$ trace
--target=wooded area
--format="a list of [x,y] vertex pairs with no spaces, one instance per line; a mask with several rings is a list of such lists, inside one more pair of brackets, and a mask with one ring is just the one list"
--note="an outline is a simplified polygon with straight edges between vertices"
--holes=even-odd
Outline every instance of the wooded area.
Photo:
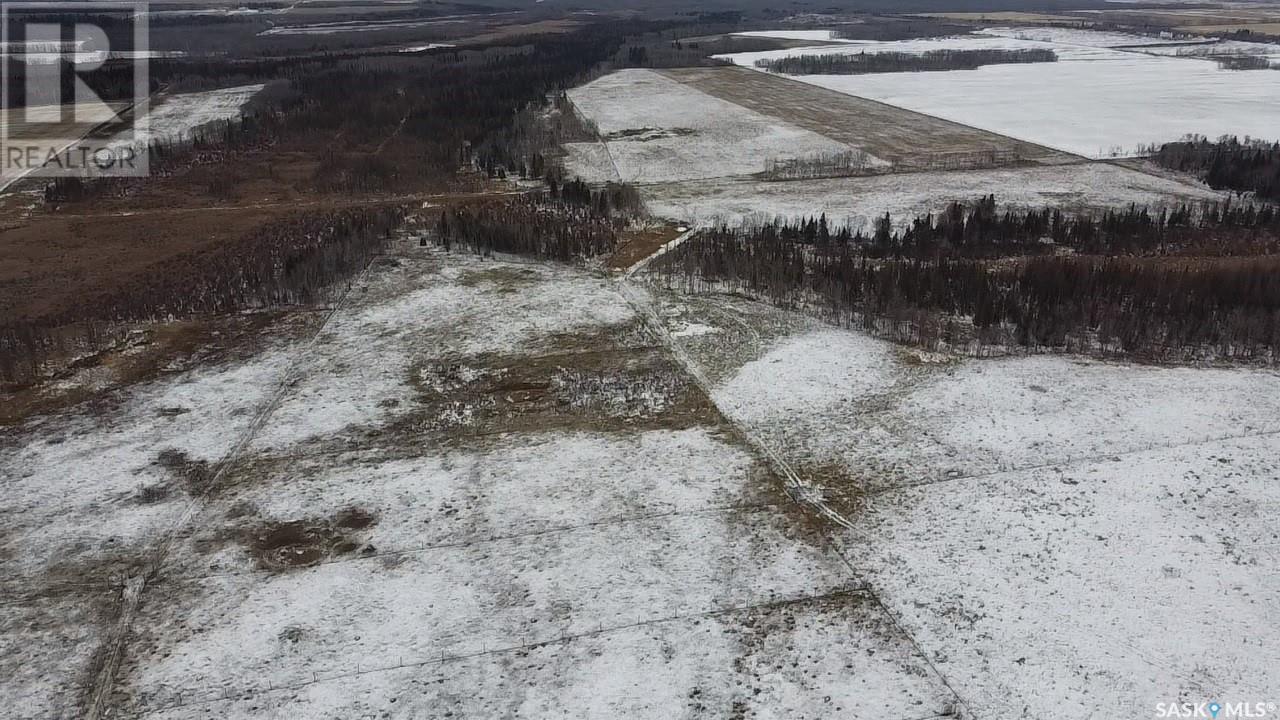
[[1225,137],[1213,142],[1200,136],[1185,141],[1165,144],[1152,156],[1153,160],[1166,167],[1196,175],[1214,188],[1256,193],[1259,198],[1280,202],[1280,143],[1246,139],[1242,141],[1235,137]]
[[46,358],[92,352],[118,339],[125,323],[147,320],[163,320],[206,314],[315,302],[328,286],[366,265],[404,215],[403,209],[393,205],[322,212],[304,212],[269,224],[231,244],[208,253],[183,256],[159,264],[111,292],[60,314],[0,324],[0,379],[11,384],[38,377]]
[[[143,193],[181,187],[185,198],[198,193],[203,203],[261,202],[259,187],[291,183],[288,197],[309,196],[319,208],[264,226],[230,245],[154,265],[153,271],[123,280],[111,294],[85,297],[75,308],[36,317],[7,317],[0,329],[0,380],[23,383],[37,376],[45,359],[94,351],[113,341],[113,326],[240,309],[307,303],[322,289],[360,266],[404,212],[398,203],[381,199],[425,191],[445,192],[457,189],[464,176],[473,188],[476,166],[500,175],[508,167],[539,171],[555,184],[552,214],[537,200],[514,204],[492,220],[460,211],[454,236],[460,244],[474,239],[468,228],[514,227],[528,221],[545,254],[559,257],[599,251],[613,241],[611,214],[619,207],[639,204],[633,192],[615,188],[593,193],[579,184],[561,182],[540,153],[557,138],[535,139],[512,131],[517,118],[547,109],[561,92],[615,53],[629,34],[648,28],[645,22],[602,22],[575,33],[543,37],[537,43],[423,54],[239,62],[158,63],[158,78],[198,77],[215,84],[232,84],[246,77],[288,83],[237,121],[213,123],[183,142],[152,146],[153,177],[53,181],[44,192],[50,212],[112,198],[135,200]],[[481,244],[496,250],[525,236],[519,233],[485,239]],[[368,209],[351,208],[353,197],[369,197]]]
[[[1097,216],[1066,217],[1057,209],[998,213],[992,197],[970,208],[955,205],[940,218],[917,218],[906,230],[893,232],[889,218],[880,219],[872,236],[829,227],[824,218],[746,228],[720,228],[699,233],[653,265],[665,285],[687,291],[741,292],[788,307],[805,309],[899,342],[984,354],[1014,349],[1128,355],[1151,360],[1182,360],[1205,357],[1271,361],[1280,341],[1280,259],[1274,255],[1280,238],[1280,217],[1273,206],[1211,206],[1156,213],[1140,208]],[[1203,248],[1216,248],[1215,258],[1202,255]]]
[[757,60],[755,65],[770,72],[799,75],[839,75],[881,73],[962,70],[975,69],[986,65],[1054,62],[1058,59],[1054,50],[1023,49],[1019,50],[933,50],[920,53],[891,52],[873,53],[862,52],[856,53],[805,54]]
[[601,190],[593,190],[579,179],[558,186],[552,178],[547,192],[528,193],[514,200],[451,209],[442,212],[436,225],[434,237],[437,244],[447,250],[462,249],[488,256],[498,252],[569,262],[580,261],[613,252],[617,247],[619,231],[644,211],[638,193],[633,186],[611,183]]

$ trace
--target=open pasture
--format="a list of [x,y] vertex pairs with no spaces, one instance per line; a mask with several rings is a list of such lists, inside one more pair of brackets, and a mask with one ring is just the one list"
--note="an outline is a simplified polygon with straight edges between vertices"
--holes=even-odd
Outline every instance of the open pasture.
[[903,227],[915,217],[945,211],[950,202],[972,202],[993,193],[1002,204],[1018,207],[1060,207],[1068,211],[1094,211],[1111,208],[1122,209],[1133,203],[1155,207],[1219,199],[1223,196],[1206,188],[1106,163],[886,174],[867,177],[774,182],[746,178],[693,181],[644,187],[647,208],[657,215],[699,224],[827,215],[828,220],[870,233],[875,219],[889,212],[895,227]]
[[[1215,137],[1226,134],[1267,138],[1276,135],[1275,118],[1280,116],[1280,95],[1274,73],[1229,71],[1198,58],[1164,57],[1120,50],[1126,46],[1138,50],[1173,42],[1141,37],[1048,28],[994,28],[983,32],[1000,38],[1053,49],[1061,55],[1058,62],[1015,65],[988,65],[975,70],[857,75],[797,75],[792,80],[887,104],[1090,158],[1126,156],[1140,153],[1145,146],[1178,140],[1191,133]],[[948,47],[990,47],[991,38],[977,37],[949,41]],[[881,51],[926,46],[928,41],[874,44]],[[750,65],[758,54],[727,56],[735,61]],[[833,50],[772,50],[773,56]]]
[[1277,629],[1265,619],[1280,611],[1280,560],[1272,518],[1280,508],[1276,483],[1280,375],[1247,369],[1170,369],[1052,357],[963,359],[905,349],[738,297],[662,295],[666,326],[711,381],[713,398],[724,414],[777,449],[850,523],[837,542],[956,691],[965,717],[1069,719],[1103,713],[1142,718],[1175,695],[1266,699],[1275,680]]
[[[654,331],[646,292],[622,293],[610,278],[567,267],[445,254],[405,242],[375,264],[331,313],[301,312],[294,332],[196,369],[178,369],[113,393],[109,401],[6,429],[0,441],[0,472],[12,480],[4,501],[10,524],[4,553],[0,635],[5,697],[22,698],[14,718],[83,717],[96,707],[108,717],[382,718],[622,715],[649,718],[852,714],[908,720],[944,715],[956,708],[957,697],[794,502],[754,446],[737,433]],[[118,647],[122,660],[108,693],[98,694],[106,656]],[[140,572],[148,577],[141,602],[135,602]]]
[[772,116],[738,106],[665,75],[647,70],[623,70],[568,91],[577,111],[597,127],[601,140],[597,143],[568,143],[568,170],[590,180],[620,180],[643,183],[754,174],[764,171],[765,161],[852,150],[849,145]]
[[796,82],[784,77],[737,68],[714,67],[664,70],[665,75],[722,100],[798,125],[821,135],[863,149],[900,170],[923,169],[946,166],[950,156],[962,163],[965,154],[987,152],[1013,156],[1029,162],[1060,162],[1072,160],[1069,156],[1041,147],[919,113],[910,112],[882,103]]

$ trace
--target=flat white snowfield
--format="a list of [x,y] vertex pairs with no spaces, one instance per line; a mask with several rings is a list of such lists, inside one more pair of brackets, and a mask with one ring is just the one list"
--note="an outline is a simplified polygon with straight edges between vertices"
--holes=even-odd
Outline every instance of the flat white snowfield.
[[[479,258],[404,247],[375,262],[333,314],[302,313],[248,350],[112,392],[97,402],[6,429],[0,451],[5,582],[0,613],[0,692],[10,717],[212,718],[635,717],[1079,718],[1090,714],[1145,717],[1159,700],[1261,698],[1276,686],[1280,572],[1273,518],[1280,505],[1280,376],[1248,369],[1165,369],[1056,358],[961,361],[902,349],[743,300],[675,296],[564,266]],[[846,529],[791,499],[769,451],[797,473],[811,498],[848,521]]]
[[[945,211],[951,202],[972,202],[994,193],[1002,207],[1058,207],[1068,212],[1123,208],[1135,203],[1155,209],[1222,199],[1222,194],[1191,178],[1139,166],[1095,161],[985,129],[934,117],[926,107],[917,112],[821,87],[822,75],[809,82],[743,68],[722,66],[657,70],[630,69],[613,73],[568,91],[577,113],[599,130],[596,141],[566,143],[566,170],[594,184],[624,180],[636,184],[652,215],[691,224],[827,215],[829,220],[869,232],[873,220],[889,212],[897,225],[909,224],[916,216]],[[1035,45],[1030,41],[977,37],[933,42],[941,44]],[[843,154],[863,160],[855,167],[832,171],[822,161]],[[800,167],[796,177],[776,178],[768,169],[789,162]],[[1140,59],[1216,67],[1208,60],[1144,56]],[[954,73],[887,73],[892,82],[918,82],[905,76],[949,76]],[[1086,48],[1080,52],[1130,57],[1118,50]],[[1109,61],[1051,62],[1086,67]],[[845,45],[819,47],[824,53]],[[841,80],[881,76],[842,76]]]
[[[1274,139],[1280,110],[1280,80],[1274,70],[1234,71],[1221,69],[1210,57],[1189,52],[1184,56],[1173,55],[1175,43],[1154,38],[1058,28],[992,28],[985,35],[891,42],[850,42],[845,44],[734,54],[721,57],[751,68],[758,59],[823,53],[894,52],[918,53],[938,49],[1052,49],[1060,56],[1057,62],[983,66],[975,70],[838,75],[794,75],[792,80],[878,101],[1090,158],[1134,155],[1140,147],[1175,141],[1191,133],[1214,137],[1226,134]],[[1240,50],[1226,45],[1221,50],[1257,54],[1257,49]]]

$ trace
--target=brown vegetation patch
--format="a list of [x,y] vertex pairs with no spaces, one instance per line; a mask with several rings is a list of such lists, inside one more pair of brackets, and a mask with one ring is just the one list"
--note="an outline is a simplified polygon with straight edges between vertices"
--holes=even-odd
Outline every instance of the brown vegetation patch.
[[569,429],[602,430],[681,428],[718,422],[718,416],[709,400],[661,350],[652,348],[554,353],[536,356],[507,356],[488,354],[427,362],[413,368],[411,379],[422,397],[417,409],[393,422],[391,432],[412,434],[437,433],[453,436],[529,430]]
[[339,512],[334,517],[283,522],[268,522],[247,530],[240,537],[241,542],[255,559],[260,569],[279,570],[310,566],[329,559],[356,554],[371,555],[376,550],[362,540],[359,531],[366,530],[376,524],[376,517],[364,509],[352,507]]
[[485,32],[465,37],[449,39],[449,42],[456,45],[479,45],[536,35],[557,34],[567,33],[582,26],[581,22],[569,19],[554,19],[525,23],[516,23],[504,25],[500,25]]
[[897,170],[927,170],[984,167],[1017,163],[1059,163],[1075,157],[1058,151],[964,125],[766,73],[739,67],[705,67],[661,70],[663,74],[698,90],[861,149],[875,157],[890,162]]
[[[321,319],[317,313],[292,311],[266,311],[205,317],[162,323],[139,323],[122,332],[121,338],[109,347],[76,359],[40,382],[0,386],[0,426],[19,424],[30,417],[55,411],[93,400],[105,409],[112,399],[103,393],[194,368],[248,359],[262,350],[268,340],[297,337],[309,330]],[[190,410],[181,406],[158,409],[161,417],[178,417]]]
[[229,212],[210,212],[178,218],[171,213],[155,214],[140,212],[125,216],[103,215],[88,217],[46,213],[32,218],[27,224],[0,233],[0,314],[11,319],[46,316],[64,312],[89,298],[126,285],[167,258],[196,252],[234,240],[284,213],[285,208],[247,208]]
[[835,462],[794,465],[793,469],[800,478],[811,485],[821,496],[821,502],[845,520],[854,521],[865,507],[865,499],[867,492],[867,483],[851,474],[844,466]]
[[478,270],[469,270],[464,272],[458,280],[459,284],[468,287],[483,285],[494,286],[500,294],[509,294],[517,292],[521,289],[534,285],[539,280],[539,273],[533,269],[503,266]]
[[658,227],[628,229],[619,234],[618,248],[605,260],[605,266],[612,270],[626,270],[653,254],[680,235],[679,226],[672,222]]
[[792,487],[786,478],[762,459],[757,470],[767,481],[761,484],[763,500],[774,505],[786,519],[788,535],[814,545],[825,545],[831,532],[841,530],[834,520],[819,510],[818,502],[845,520],[854,521],[864,506],[865,487],[833,462],[809,465],[794,465],[790,467],[807,487],[801,488]]
[[172,474],[184,487],[189,495],[198,495],[208,490],[215,473],[214,469],[206,460],[196,460],[189,457],[183,451],[171,448],[162,451],[158,454],[156,463]]
[[[736,700],[727,708],[718,709],[722,717],[741,719],[755,717],[750,700],[761,693],[775,690],[781,681],[804,687],[818,680],[820,672],[831,672],[824,652],[802,652],[803,645],[793,637],[800,630],[803,637],[812,637],[814,627],[829,631],[834,637],[850,637],[871,656],[881,647],[896,657],[895,649],[905,646],[906,640],[874,596],[868,592],[854,590],[834,592],[820,597],[782,602],[734,613],[724,618],[727,633],[737,641],[738,653],[731,664],[736,678]],[[901,673],[922,674],[925,668],[908,655],[895,660]],[[828,699],[826,711],[831,717],[843,717],[852,710]],[[855,667],[848,663],[843,669],[852,676]],[[942,715],[949,715],[952,711],[944,709]]]

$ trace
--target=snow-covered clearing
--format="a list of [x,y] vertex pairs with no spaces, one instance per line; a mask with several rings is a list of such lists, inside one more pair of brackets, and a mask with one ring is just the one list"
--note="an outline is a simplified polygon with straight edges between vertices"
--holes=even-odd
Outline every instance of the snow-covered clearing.
[[141,564],[143,558],[184,511],[214,465],[226,455],[282,381],[299,347],[295,340],[285,337],[269,343],[252,360],[208,365],[169,375],[138,387],[111,392],[89,407],[36,419],[0,433],[0,476],[4,483],[0,561],[6,579],[0,587],[0,693],[17,717],[80,717],[76,706],[91,678],[92,663],[119,603],[118,581]]
[[1128,47],[1152,47],[1178,45],[1186,41],[1178,39],[1119,32],[1057,27],[992,27],[977,31],[978,34],[1000,37],[1051,43],[1058,45],[1103,48]]
[[571,143],[565,146],[569,153],[565,166],[572,173],[591,180],[619,179],[643,183],[755,174],[763,171],[767,160],[806,157],[826,153],[837,153],[854,149],[814,133],[701,92],[650,70],[632,69],[616,72],[569,91],[569,96],[580,113],[597,126],[607,147],[602,153],[599,143]]
[[[1204,59],[1146,54],[1147,50],[1173,41],[1058,28],[990,29],[985,36],[859,44],[859,51],[921,51],[930,47],[947,48],[1037,47],[1054,49],[1061,56],[1059,62],[985,66],[972,71],[794,76],[795,80],[882,102],[1087,157],[1104,157],[1135,154],[1141,146],[1177,140],[1190,133],[1215,137],[1226,134],[1274,139],[1280,108],[1280,81],[1272,71],[1227,71]],[[849,51],[844,45],[735,54],[724,56],[748,67],[761,57]],[[1141,44],[1126,51],[1115,48]]]
[[[334,314],[308,313],[315,323],[247,357],[170,374],[118,391],[115,402],[81,407],[6,431],[0,465],[7,484],[3,562],[10,573],[0,608],[1,694],[18,717],[81,717],[122,604],[117,578],[156,562],[122,645],[122,661],[104,705],[109,716],[170,718],[618,716],[720,718],[737,711],[769,717],[852,715],[911,720],[949,712],[955,696],[814,525],[782,491],[779,479],[725,421],[607,277],[561,266],[443,254],[408,241],[363,274]],[[706,324],[690,323],[683,337],[703,337]]]
[[732,33],[734,36],[766,38],[789,40],[816,41],[829,41],[846,42],[833,37],[833,30],[767,30],[765,31],[747,31]]
[[856,571],[894,612],[975,717],[1077,718],[1105,712],[1122,718],[1152,716],[1157,702],[1272,701],[1280,670],[1280,627],[1269,620],[1280,612],[1280,563],[1274,519],[1280,508],[1280,374],[1250,369],[1160,368],[1055,357],[965,360],[912,351],[741,299],[664,296],[666,322],[674,329],[693,321],[716,327],[716,334],[679,340],[708,373],[719,408],[786,456],[801,475],[821,483],[855,526],[839,540]]
[[[248,351],[166,371],[89,403],[2,431],[0,475],[4,478],[0,693],[15,718],[82,717],[123,607],[121,579],[154,566],[120,646],[122,659],[105,696],[106,717],[208,718],[633,717],[1076,718],[1106,710],[1135,718],[1174,698],[1265,699],[1276,684],[1280,553],[1273,519],[1280,506],[1280,374],[1252,369],[1159,368],[1054,357],[965,360],[905,349],[740,298],[675,296],[566,266],[440,253],[406,238],[373,264],[332,312],[304,313]],[[853,526],[830,527],[791,500],[763,450],[776,452]]]
[[[736,53],[715,56],[745,67],[755,67],[756,60],[773,59],[797,55],[850,54],[866,53],[871,54],[893,52],[915,54],[944,50],[1007,50],[1046,49],[1046,43],[1027,39],[972,35],[970,36],[924,38],[896,41],[843,41],[838,45],[833,45]],[[1053,48],[1061,60],[1087,60],[1123,58],[1126,53],[1101,47],[1054,45]]]
[[695,181],[647,187],[643,190],[648,209],[655,215],[701,224],[815,216],[824,212],[829,220],[868,230],[875,218],[889,212],[896,223],[907,224],[916,216],[940,212],[952,201],[972,201],[992,193],[1002,205],[1033,207],[1057,206],[1066,209],[1092,209],[1127,206],[1131,203],[1156,207],[1190,201],[1219,199],[1219,195],[1206,187],[1185,183],[1102,162],[1060,166],[901,174],[795,182],[767,182],[748,179]]
[[145,122],[138,127],[122,131],[107,143],[111,146],[116,147],[128,145],[143,146],[153,142],[177,142],[189,139],[193,130],[207,123],[238,117],[243,106],[264,87],[261,83],[207,91],[161,96],[158,102],[154,99],[145,102],[150,106]]
[[[254,450],[280,450],[314,439],[325,439],[345,428],[376,424],[389,408],[408,406],[418,393],[413,372],[424,356],[451,354],[463,357],[521,348],[532,349],[542,339],[626,323],[634,316],[621,298],[607,290],[603,280],[542,265],[524,264],[490,277],[483,267],[421,262],[409,263],[390,258],[379,261],[379,266],[350,309],[330,322],[311,355],[301,360],[305,372],[274,414],[275,421],[254,438]],[[348,342],[351,337],[362,337],[361,343]]]

